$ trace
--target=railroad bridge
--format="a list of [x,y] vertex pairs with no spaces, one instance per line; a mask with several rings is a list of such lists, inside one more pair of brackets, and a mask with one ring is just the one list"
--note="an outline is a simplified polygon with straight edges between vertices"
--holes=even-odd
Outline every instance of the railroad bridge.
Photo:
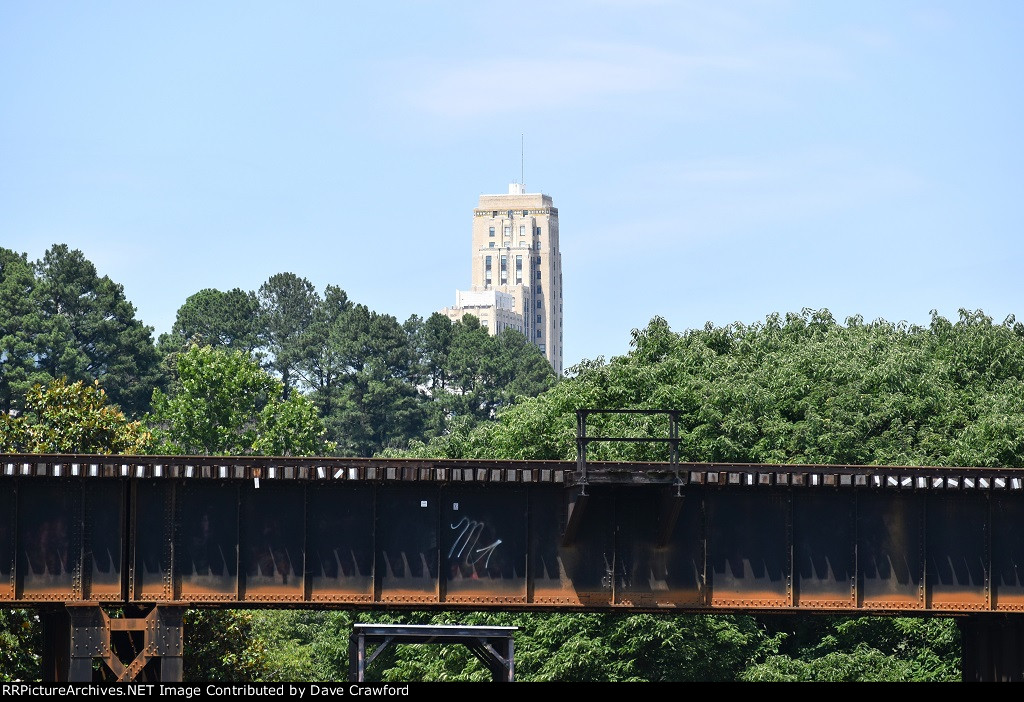
[[[93,659],[101,659],[117,679],[181,680],[183,611],[193,607],[295,607],[361,609],[743,613],[820,613],[956,617],[963,636],[964,680],[1023,680],[1024,665],[1024,469],[952,467],[587,462],[585,427],[578,461],[534,461],[99,455],[0,455],[0,605],[37,608],[45,625],[44,677],[49,680],[91,680]],[[137,654],[127,661],[117,649],[118,632],[134,632]]]

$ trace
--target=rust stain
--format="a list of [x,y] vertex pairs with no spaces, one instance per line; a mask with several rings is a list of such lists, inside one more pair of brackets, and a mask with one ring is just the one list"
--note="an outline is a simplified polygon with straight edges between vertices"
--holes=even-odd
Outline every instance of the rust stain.
[[972,590],[954,591],[946,591],[939,593],[932,592],[929,598],[929,603],[933,606],[943,607],[948,606],[985,606],[987,603],[986,593]]
[[993,596],[993,605],[996,610],[1017,611],[1024,607],[1024,594],[1017,595],[1001,594],[997,591]]
[[303,592],[303,586],[301,581],[291,584],[284,584],[276,583],[272,584],[262,583],[254,583],[250,581],[246,581],[244,591],[246,596],[255,595],[292,595]]
[[910,609],[924,609],[923,603],[919,597],[908,595],[902,596],[889,594],[887,599],[880,599],[864,598],[860,609],[878,609],[880,610],[893,609],[905,610]]

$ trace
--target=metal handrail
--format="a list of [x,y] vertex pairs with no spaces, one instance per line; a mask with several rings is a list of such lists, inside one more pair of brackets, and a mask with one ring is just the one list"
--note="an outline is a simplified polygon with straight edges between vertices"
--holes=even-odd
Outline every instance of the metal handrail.
[[[671,447],[670,464],[677,467],[679,461],[678,450],[679,441],[678,428],[678,420],[679,410],[661,409],[577,409],[577,482],[584,487],[588,484],[587,465],[587,447],[589,443],[594,442],[668,443]],[[587,436],[587,417],[592,414],[666,414],[669,418],[669,438],[644,437],[621,437]],[[676,482],[681,483],[677,468],[676,470]]]

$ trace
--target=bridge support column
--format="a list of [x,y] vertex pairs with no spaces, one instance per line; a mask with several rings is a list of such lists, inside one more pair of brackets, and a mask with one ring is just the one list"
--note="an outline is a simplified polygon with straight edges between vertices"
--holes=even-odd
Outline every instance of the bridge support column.
[[973,614],[957,620],[962,638],[962,679],[966,682],[1024,682],[1024,617],[1019,615]]
[[93,604],[71,604],[42,614],[44,630],[43,677],[45,681],[92,682],[97,676],[93,669],[93,659],[100,659],[103,665],[98,674],[99,680],[120,682],[147,681],[181,682],[182,678],[183,632],[183,607],[155,606],[144,614],[127,609],[123,617],[110,617],[101,606]]
[[44,682],[68,681],[69,653],[71,649],[70,640],[70,620],[66,608],[62,606],[42,607],[38,612],[43,636],[43,645],[41,657],[41,677]]

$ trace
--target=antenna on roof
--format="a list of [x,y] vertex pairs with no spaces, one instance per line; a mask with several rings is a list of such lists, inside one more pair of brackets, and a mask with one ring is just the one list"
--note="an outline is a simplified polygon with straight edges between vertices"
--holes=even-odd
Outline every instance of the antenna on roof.
[[525,193],[525,155],[524,140],[524,136],[521,132],[521,181],[520,181],[523,186],[523,190]]

